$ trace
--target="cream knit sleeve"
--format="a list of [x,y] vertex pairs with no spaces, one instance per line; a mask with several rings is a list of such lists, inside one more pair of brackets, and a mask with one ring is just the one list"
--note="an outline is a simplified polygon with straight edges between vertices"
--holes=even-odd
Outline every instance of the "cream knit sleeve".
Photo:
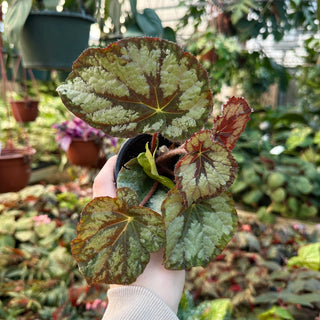
[[178,320],[176,315],[156,294],[145,288],[137,286],[122,286],[108,290],[108,306],[103,316],[102,320]]

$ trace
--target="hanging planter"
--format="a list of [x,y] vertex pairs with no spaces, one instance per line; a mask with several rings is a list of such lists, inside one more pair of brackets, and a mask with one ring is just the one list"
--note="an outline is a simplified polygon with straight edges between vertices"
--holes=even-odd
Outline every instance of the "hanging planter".
[[74,138],[71,143],[66,153],[69,162],[74,165],[86,167],[97,167],[99,161],[99,157],[101,149],[101,143],[97,143],[97,141],[92,139],[93,140],[85,140],[78,138]]
[[[23,68],[23,76],[22,80],[23,84],[23,97],[20,99],[13,99],[14,93],[14,85],[13,85],[11,89],[9,101],[10,103],[12,115],[17,122],[24,123],[33,121],[37,118],[38,114],[38,110],[40,95],[36,80],[31,69],[25,70],[27,69]],[[27,77],[26,73],[28,70],[30,77],[32,81],[32,87],[36,92],[36,97],[30,97],[28,94],[27,81]],[[21,61],[21,57],[19,56],[16,64],[13,76],[13,84],[14,84],[17,76]]]
[[31,172],[31,165],[32,157],[35,153],[35,149],[31,148],[20,149],[16,148],[6,148],[1,150],[0,157],[0,193],[11,192],[15,192],[20,190],[24,188],[28,184]]
[[42,69],[71,70],[73,62],[83,50],[87,48],[89,39],[90,27],[94,20],[91,16],[85,14],[74,12],[38,11],[31,11],[22,29],[20,39],[18,45],[22,58],[23,64],[26,68]]
[[37,118],[38,114],[38,106],[39,102],[40,101],[28,98],[26,99],[21,100],[17,101],[13,101],[15,100],[10,101],[10,104],[13,116],[17,122],[29,122],[33,121]]

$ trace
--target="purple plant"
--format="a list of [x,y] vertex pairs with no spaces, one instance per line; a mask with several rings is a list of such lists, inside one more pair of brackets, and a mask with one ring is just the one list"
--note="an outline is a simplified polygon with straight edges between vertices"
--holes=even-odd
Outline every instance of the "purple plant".
[[117,144],[118,138],[111,137],[100,130],[92,127],[79,118],[75,117],[71,120],[62,122],[61,124],[54,124],[52,127],[57,130],[56,141],[61,148],[65,151],[67,151],[73,139],[94,140],[100,142],[105,138],[109,139],[110,144],[115,147]]

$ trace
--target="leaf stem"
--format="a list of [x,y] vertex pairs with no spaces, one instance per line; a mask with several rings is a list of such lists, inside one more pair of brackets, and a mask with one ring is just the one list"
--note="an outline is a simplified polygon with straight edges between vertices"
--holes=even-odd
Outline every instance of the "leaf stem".
[[140,206],[144,206],[152,196],[155,192],[158,186],[159,182],[157,181],[155,181],[152,187],[148,193],[142,201],[141,200]]
[[184,145],[182,145],[178,147],[178,148],[170,150],[167,152],[163,154],[156,158],[156,164],[158,164],[162,162],[162,161],[173,157],[177,155],[182,155],[187,154],[187,152],[184,147]]
[[157,132],[152,135],[151,148],[151,153],[153,154],[155,150],[157,145],[158,134]]

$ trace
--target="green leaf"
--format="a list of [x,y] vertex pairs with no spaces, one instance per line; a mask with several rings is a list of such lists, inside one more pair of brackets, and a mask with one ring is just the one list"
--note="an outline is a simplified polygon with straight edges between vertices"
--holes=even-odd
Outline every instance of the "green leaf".
[[300,128],[294,128],[291,132],[289,137],[286,142],[286,145],[289,150],[292,150],[300,146],[300,147],[304,147],[309,146],[313,142],[311,137],[310,136],[311,132],[312,134],[312,129],[309,127],[302,127]]
[[232,198],[229,194],[224,193],[217,197],[202,201],[187,208],[184,207],[184,201],[177,190],[172,189],[169,194],[163,205],[163,214],[167,228],[166,236],[165,259],[165,264],[168,269],[188,269],[194,266],[205,266],[217,256],[220,254],[232,237],[237,227],[237,215],[234,207]]
[[7,214],[2,214],[0,217],[0,234],[13,234],[15,230],[15,217]]
[[14,248],[15,246],[15,240],[13,236],[6,234],[0,234],[0,248],[6,247],[8,246]]
[[163,35],[162,37],[167,40],[174,42],[176,42],[176,35],[174,30],[170,27],[164,27],[163,30]]
[[[117,188],[126,187],[130,188],[136,192],[139,198],[139,202],[140,204],[149,192],[153,185],[155,181],[146,174],[143,169],[139,164],[137,158],[134,158],[127,163],[120,171],[118,175],[117,182]],[[168,190],[166,187],[159,185],[157,189],[153,195],[145,205],[147,207],[159,213],[161,212],[161,205],[164,199],[166,198]]]
[[235,25],[236,24],[244,17],[249,13],[252,8],[255,8],[256,5],[254,1],[252,0],[240,0],[230,6],[230,10],[232,13],[231,17],[232,23],[233,24]]
[[280,320],[294,320],[294,319],[288,310],[284,309],[283,307],[273,306],[272,308],[258,315],[258,319],[261,320],[271,320],[275,319]]
[[171,189],[176,186],[175,185],[172,180],[164,176],[159,175],[156,165],[155,160],[155,151],[153,156],[148,147],[148,142],[146,145],[146,152],[144,153],[139,154],[137,158],[139,163],[143,168],[144,172],[150,177],[155,180],[159,182],[165,186],[169,189]]
[[230,299],[215,299],[217,300],[210,301],[206,301],[200,304],[197,308],[198,309],[202,310],[200,317],[200,320],[209,320],[213,319],[218,320],[229,320],[232,310],[232,304]]
[[128,284],[134,282],[144,269],[150,258],[150,252],[157,252],[163,245],[165,236],[162,216],[148,208],[139,206],[139,200],[137,194],[132,190],[128,188],[117,189],[117,198],[103,197],[99,197],[92,200],[84,209],[79,223],[77,229],[77,237],[72,241],[71,246],[72,253],[78,263],[80,269],[89,284],[100,283],[109,283]]
[[309,268],[315,270],[320,270],[320,243],[318,242],[319,243],[314,243],[301,247],[298,251],[298,256],[290,258],[287,265],[289,267],[297,266],[298,267],[304,267]]
[[41,238],[43,238],[49,236],[56,228],[56,223],[53,221],[50,222],[45,224],[43,223],[35,226],[34,228],[37,235]]
[[172,141],[181,141],[188,138],[202,127],[212,110],[212,94],[209,87],[208,73],[196,58],[174,43],[156,38],[140,37],[124,39],[110,45],[106,48],[90,48],[83,52],[73,65],[73,69],[66,82],[60,85],[57,90],[62,100],[69,110],[92,126],[101,129],[112,136],[127,137],[132,137],[140,133],[152,133],[159,132]]
[[149,8],[145,8],[147,9],[144,9],[143,14],[137,13],[136,16],[136,20],[138,25],[143,32],[144,35],[154,37],[160,37],[162,33],[163,27],[162,29],[162,24],[160,19],[154,10]]
[[21,32],[27,18],[30,12],[32,4],[32,0],[14,0],[11,1],[7,12],[5,16],[4,25],[4,32],[5,36],[8,40],[9,43],[17,44],[20,37]]
[[186,201],[187,206],[201,199],[205,199],[218,195],[230,187],[234,180],[237,169],[237,164],[231,153],[227,148],[220,144],[211,140],[211,130],[200,131],[195,134],[186,142],[185,147],[187,154],[177,164],[175,169],[176,185]]

